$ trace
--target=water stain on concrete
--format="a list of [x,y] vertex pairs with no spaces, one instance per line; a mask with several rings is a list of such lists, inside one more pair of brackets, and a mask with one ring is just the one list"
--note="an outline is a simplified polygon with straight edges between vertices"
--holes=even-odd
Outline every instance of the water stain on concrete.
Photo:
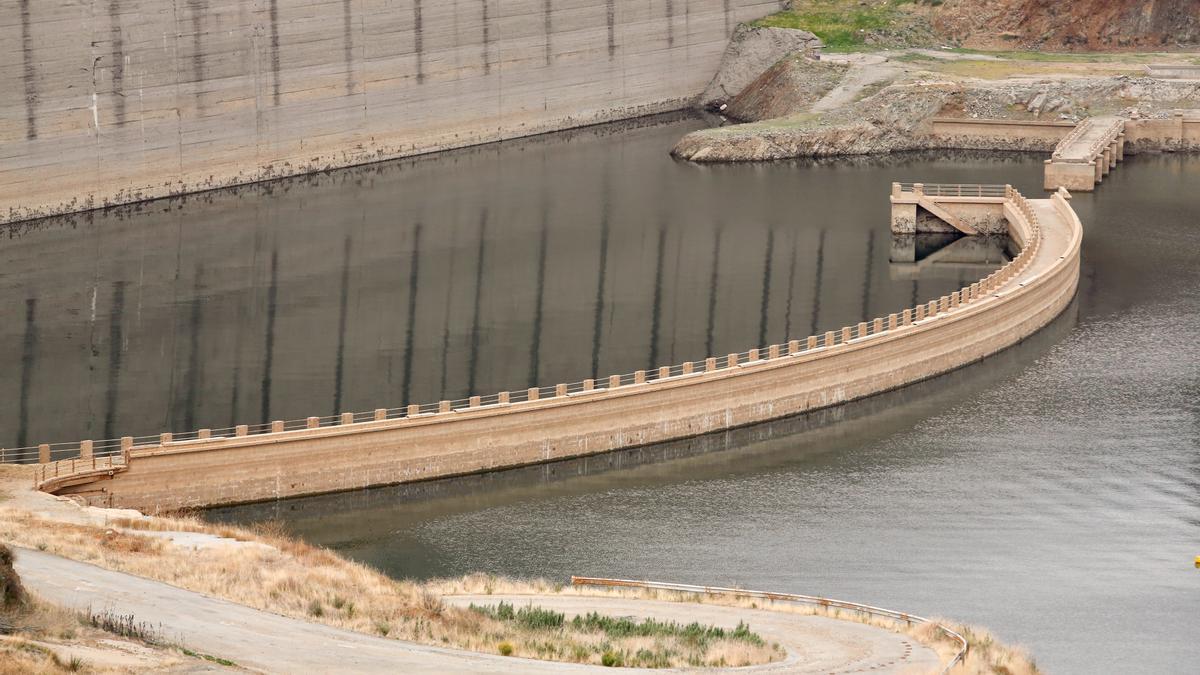
[[616,49],[615,28],[615,0],[607,0],[606,6],[607,16],[608,54],[610,59],[614,57]]
[[416,55],[417,79],[418,84],[423,84],[425,79],[424,66],[423,24],[422,15],[422,0],[414,0],[413,9],[413,14],[414,28],[413,32],[414,38],[414,47]]
[[198,112],[203,113],[205,106],[202,94],[202,84],[205,80],[203,56],[204,52],[202,40],[203,28],[202,22],[205,14],[208,10],[208,0],[188,0],[188,7],[190,15],[190,24],[192,35],[192,52],[190,60],[193,79],[195,84],[194,95]]
[[484,74],[489,74],[491,70],[491,65],[488,52],[491,44],[488,0],[481,0],[481,8],[482,14],[481,18],[482,30],[482,41],[481,46],[483,69]]
[[120,21],[120,0],[110,0],[108,8],[108,14],[110,22],[110,52],[112,63],[110,69],[112,95],[113,93],[115,122],[119,126],[124,124],[126,108],[124,89],[124,62],[125,58],[122,28]]
[[269,8],[271,65],[273,85],[273,101],[275,106],[279,106],[281,97],[280,64],[280,44],[278,28],[278,0],[270,0]]
[[351,0],[342,0],[343,8],[343,58],[346,71],[345,75],[347,95],[353,95],[355,86],[353,67],[353,36],[352,29],[353,21]]
[[33,140],[37,138],[37,124],[36,107],[38,96],[36,80],[36,69],[33,62],[32,53],[34,48],[30,22],[29,0],[19,0],[19,10],[21,19],[22,41],[23,73],[22,77],[24,84],[26,123],[26,140]]
[[551,63],[552,57],[552,42],[551,37],[553,28],[552,13],[552,0],[544,0],[543,13],[543,25],[545,41],[544,56],[544,62],[548,67]]
[[674,25],[675,9],[673,0],[666,0],[666,7],[665,7],[667,22],[667,41],[668,47],[673,47],[674,43]]

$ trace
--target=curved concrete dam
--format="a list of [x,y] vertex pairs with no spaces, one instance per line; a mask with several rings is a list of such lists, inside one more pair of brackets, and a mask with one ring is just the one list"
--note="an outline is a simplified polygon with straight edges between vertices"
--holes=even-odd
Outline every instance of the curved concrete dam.
[[260,430],[241,427],[214,434],[208,430],[180,438],[165,435],[152,445],[123,441],[117,460],[97,463],[90,444],[80,448],[82,459],[50,464],[42,473],[44,488],[81,494],[98,503],[153,508],[208,505],[273,498],[439,477],[577,456],[705,433],[811,410],[894,388],[978,360],[1027,336],[1057,315],[1074,294],[1082,229],[1063,196],[1031,201],[1007,187],[954,186],[958,200],[969,199],[1000,209],[1022,254],[983,280],[911,309],[803,339],[631,374],[468,399],[300,421],[298,426],[275,422]]
[[227,186],[678,109],[687,106],[713,76],[735,26],[781,9],[781,0],[119,0],[86,3],[73,0],[9,0],[0,19],[0,188],[0,223]]

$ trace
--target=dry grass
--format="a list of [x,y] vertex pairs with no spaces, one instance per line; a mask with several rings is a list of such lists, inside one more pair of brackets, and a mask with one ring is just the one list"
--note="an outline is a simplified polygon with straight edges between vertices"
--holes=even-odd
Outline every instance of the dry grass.
[[[586,630],[530,628],[491,618],[469,609],[446,606],[441,599],[444,594],[488,587],[497,592],[516,587],[551,592],[552,586],[543,582],[519,583],[488,581],[482,576],[425,584],[394,580],[374,570],[287,536],[279,525],[270,523],[253,529],[208,525],[193,517],[114,519],[105,527],[50,521],[10,507],[0,509],[0,539],[24,546],[161,581],[275,613],[375,635],[497,654],[500,644],[507,642],[516,656],[600,664],[605,652],[636,654],[648,645],[636,638],[613,639]],[[773,646],[738,645],[735,640],[714,640],[701,652],[688,648],[681,639],[664,638],[656,643],[656,650],[669,656],[662,665],[749,665],[779,659],[783,654]],[[174,544],[150,532],[188,532],[227,538],[230,544],[192,548]]]
[[[655,590],[565,586],[544,580],[515,580],[483,574],[418,583],[394,580],[373,569],[290,537],[281,524],[270,522],[249,528],[205,523],[194,516],[113,518],[98,526],[45,519],[13,507],[0,507],[0,540],[164,582],[275,613],[380,636],[506,655],[587,663],[619,662],[625,665],[687,666],[748,665],[779,659],[783,654],[776,646],[731,639],[710,640],[700,652],[676,637],[613,637],[589,630],[530,628],[465,608],[446,606],[441,597],[448,595],[566,595],[694,602],[813,615],[856,621],[907,634],[934,649],[945,662],[957,651],[957,644],[924,626],[909,626],[839,610],[729,596],[707,596]],[[969,629],[972,649],[965,672],[1022,674],[1039,672],[1023,652],[997,644],[985,631]],[[196,548],[169,542],[160,533],[195,533],[201,545]],[[60,632],[79,620],[67,614],[59,625]]]

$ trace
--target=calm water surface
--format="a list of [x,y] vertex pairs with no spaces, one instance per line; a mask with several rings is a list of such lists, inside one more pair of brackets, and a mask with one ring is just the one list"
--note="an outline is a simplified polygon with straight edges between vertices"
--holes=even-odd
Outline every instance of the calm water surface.
[[[4,244],[3,291],[13,307],[5,338],[4,439],[118,429],[242,422],[422,400],[644,367],[831,328],[941,294],[989,268],[989,262],[946,268],[889,263],[886,193],[890,180],[1010,182],[1034,196],[1042,177],[1040,156],[904,156],[853,162],[700,168],[671,162],[664,153],[691,121],[544,138],[337,174],[17,233]],[[822,594],[978,623],[1029,647],[1049,672],[1192,672],[1200,652],[1195,616],[1200,594],[1200,426],[1200,157],[1134,157],[1074,203],[1086,226],[1080,294],[1062,317],[1021,345],[947,376],[841,408],[688,441],[487,476],[213,511],[215,520],[284,519],[298,534],[399,576],[451,575],[477,571],[562,578],[572,574],[637,577]],[[73,272],[32,269],[30,254],[71,262]]]

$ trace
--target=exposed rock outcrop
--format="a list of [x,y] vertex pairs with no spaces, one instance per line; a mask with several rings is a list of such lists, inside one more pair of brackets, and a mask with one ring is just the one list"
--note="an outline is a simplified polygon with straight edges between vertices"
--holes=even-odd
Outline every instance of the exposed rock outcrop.
[[937,116],[1004,119],[1044,119],[1073,121],[1082,116],[1117,113],[1147,117],[1169,117],[1176,108],[1200,108],[1200,88],[1194,83],[1118,76],[1114,77],[958,82],[914,79],[891,84],[871,96],[824,115],[802,113],[761,122],[696,131],[682,138],[672,152],[678,157],[700,162],[747,161],[863,154],[950,147],[972,147],[1017,150],[1048,150],[1046,143],[1028,139],[976,138],[959,141],[928,135],[928,119]]
[[933,14],[933,26],[942,35],[962,39],[967,46],[989,47],[1106,50],[1130,50],[1142,48],[1167,49],[1200,44],[1200,4],[1195,0],[1073,0],[1069,2],[1058,0],[947,0]]
[[727,117],[742,121],[756,121],[787,116],[806,111],[836,86],[846,73],[847,65],[817,61],[798,54],[793,54],[778,61],[728,102],[727,107],[723,112]]
[[718,71],[698,101],[700,106],[707,106],[731,99],[783,58],[793,54],[819,54],[822,42],[814,35],[808,31],[779,28],[757,27],[743,24],[737,27],[726,48]]

